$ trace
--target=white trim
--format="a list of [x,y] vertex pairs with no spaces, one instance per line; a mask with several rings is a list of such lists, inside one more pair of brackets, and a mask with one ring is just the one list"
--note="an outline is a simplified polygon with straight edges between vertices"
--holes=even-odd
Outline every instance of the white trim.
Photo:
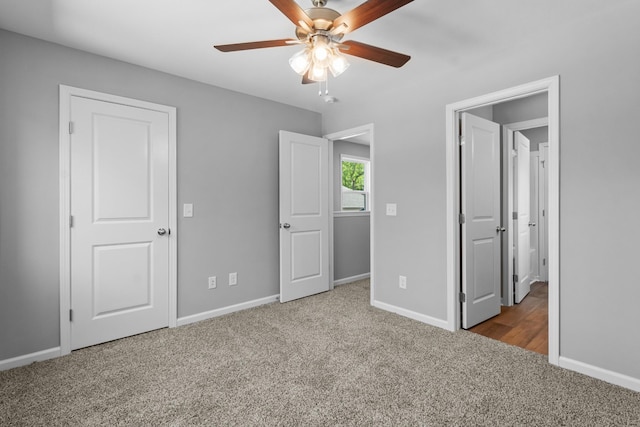
[[542,117],[540,118],[523,121],[511,123],[502,125],[513,131],[517,131],[524,130],[541,127],[548,126],[549,122],[548,117]]
[[[370,285],[370,304],[373,305],[374,301],[375,288],[374,273],[374,220],[375,200],[374,195],[375,191],[374,176],[375,166],[374,157],[374,126],[373,123],[325,135],[324,138],[331,140],[329,141],[344,140],[368,133],[370,152],[370,158],[369,158],[371,170],[370,177],[370,185],[372,190],[369,194],[370,200],[370,264],[371,268]],[[330,236],[330,256],[333,260],[334,250],[333,232]],[[330,222],[330,226],[333,227],[333,218]],[[331,188],[332,194],[331,199],[333,199],[333,188]],[[330,145],[332,151],[333,144]],[[333,165],[333,158],[331,162]],[[331,215],[334,215],[332,211]]]
[[71,324],[69,320],[70,300],[71,287],[70,282],[70,231],[69,227],[70,209],[70,136],[68,130],[71,114],[70,105],[72,96],[81,97],[157,111],[168,114],[169,124],[169,158],[168,162],[169,170],[169,212],[168,219],[171,232],[169,240],[169,296],[168,300],[169,308],[169,327],[177,327],[177,239],[178,235],[177,224],[177,141],[176,108],[169,106],[93,91],[64,85],[59,85],[59,144],[60,220],[59,224],[60,230],[60,342],[59,351],[60,355],[70,354],[71,350],[70,334],[71,330]]
[[0,371],[11,369],[22,366],[28,365],[32,363],[37,362],[43,361],[59,357],[61,356],[61,351],[60,347],[56,347],[49,349],[40,351],[3,360],[0,361]]
[[[364,125],[342,131],[335,132],[322,137],[333,141],[338,140],[347,140],[355,137],[360,136],[373,131],[373,123]],[[368,145],[363,142],[349,141],[363,145]]]
[[559,366],[563,368],[577,372],[603,381],[629,389],[640,393],[640,379],[629,376],[605,369],[601,368],[565,357],[561,356],[559,359]]
[[369,217],[370,215],[370,211],[334,211],[333,214],[334,218],[337,217]]
[[334,284],[333,282],[335,274],[334,247],[334,217],[333,213],[335,208],[334,193],[334,152],[333,141],[326,137],[323,138],[327,139],[328,153],[328,200],[329,244],[329,289],[334,290]]
[[459,202],[458,156],[456,133],[458,128],[457,117],[460,112],[497,103],[521,98],[539,93],[548,92],[549,160],[549,203],[548,214],[549,228],[548,232],[549,240],[549,362],[555,365],[559,363],[560,338],[559,333],[559,288],[560,284],[559,265],[560,260],[559,255],[559,75],[523,85],[454,103],[446,106],[446,175],[447,243],[446,247],[447,253],[446,275],[447,279],[447,312],[446,329],[454,331],[460,328],[460,305],[456,299],[460,288],[459,265],[459,229],[458,224]]
[[365,274],[361,274],[341,279],[335,280],[333,282],[334,286],[338,286],[369,278],[370,278],[371,274],[369,273],[363,273]]
[[177,320],[177,326],[181,326],[213,318],[259,306],[272,303],[279,301],[280,295],[278,294],[245,302],[225,307],[204,312],[179,318]]
[[374,300],[372,304],[374,307],[397,314],[432,326],[444,329],[448,329],[448,321],[436,318],[409,310],[378,301]]

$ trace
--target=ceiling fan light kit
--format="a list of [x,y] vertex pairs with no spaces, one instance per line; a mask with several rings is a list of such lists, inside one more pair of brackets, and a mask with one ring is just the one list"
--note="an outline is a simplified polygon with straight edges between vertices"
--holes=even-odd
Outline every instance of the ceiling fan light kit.
[[409,60],[410,56],[354,41],[341,42],[342,38],[348,33],[381,17],[392,11],[409,3],[414,0],[368,0],[352,10],[344,14],[325,7],[327,0],[312,0],[314,7],[303,11],[294,0],[268,0],[296,25],[295,32],[297,39],[272,40],[213,46],[218,50],[226,52],[300,44],[305,45],[304,49],[294,54],[289,60],[289,64],[296,73],[302,76],[302,83],[326,82],[330,72],[334,78],[343,73],[350,65],[344,54],[358,57],[398,68],[402,66]]
[[328,75],[327,68],[335,78],[343,73],[350,65],[346,58],[340,53],[339,49],[335,46],[335,42],[329,35],[319,32],[309,37],[306,47],[292,56],[289,60],[290,67],[298,74],[302,76],[306,74],[309,80],[317,82],[326,81]]

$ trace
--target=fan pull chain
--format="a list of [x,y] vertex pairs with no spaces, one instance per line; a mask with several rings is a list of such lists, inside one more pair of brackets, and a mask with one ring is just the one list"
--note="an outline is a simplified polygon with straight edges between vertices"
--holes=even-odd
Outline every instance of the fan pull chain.
[[[326,81],[325,79],[325,88],[324,93],[326,97],[329,93],[329,87],[328,89],[329,84],[329,80],[328,77]],[[323,94],[322,85],[322,81],[320,81],[319,83],[318,81],[319,87],[318,96],[322,96]]]

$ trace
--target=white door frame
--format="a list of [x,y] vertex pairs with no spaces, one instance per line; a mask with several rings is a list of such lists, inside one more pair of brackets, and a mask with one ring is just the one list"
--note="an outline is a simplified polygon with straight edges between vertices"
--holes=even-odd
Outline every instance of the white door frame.
[[544,92],[548,92],[549,160],[549,205],[548,209],[549,263],[549,363],[559,365],[559,323],[560,310],[559,301],[559,139],[559,75],[447,105],[446,110],[446,181],[447,191],[446,195],[447,225],[447,263],[446,267],[447,287],[447,328],[452,331],[460,329],[460,304],[459,300],[460,284],[460,234],[458,216],[460,212],[459,201],[460,188],[459,175],[458,117],[461,112],[506,101],[513,100]]
[[[334,185],[333,178],[334,174],[333,167],[333,142],[339,140],[343,140],[366,134],[368,134],[370,153],[370,160],[371,170],[375,170],[374,161],[374,126],[372,123],[325,135],[326,136],[322,136],[330,141],[329,148],[329,189],[330,193],[329,202],[329,213],[330,231],[329,238],[330,260],[330,274],[331,280],[330,289],[334,289],[334,285],[333,281],[334,275],[334,203],[333,197],[334,191]],[[371,190],[369,194],[370,218],[370,305],[374,303],[374,241],[374,194],[375,190],[374,177],[373,172],[370,177],[370,186]]]
[[63,85],[59,87],[59,104],[60,108],[59,119],[59,196],[60,216],[59,220],[60,244],[60,355],[65,355],[71,353],[71,323],[69,317],[70,308],[71,282],[70,211],[70,155],[71,151],[70,142],[70,134],[71,96],[77,96],[107,102],[132,106],[167,113],[169,120],[169,227],[171,231],[169,242],[169,327],[175,327],[177,323],[177,181],[176,144],[177,139],[176,114],[176,108],[118,96]]
[[[510,212],[514,212],[514,197],[513,157],[511,154],[513,150],[513,132],[540,127],[548,126],[549,122],[548,116],[541,118],[523,121],[502,125],[504,131],[504,135],[503,159],[506,159],[503,165],[503,175],[508,177],[507,182],[503,184],[503,190],[507,195],[507,199],[506,208],[503,212],[503,216],[511,225],[513,222]],[[507,227],[507,240],[506,244],[507,248],[502,258],[506,265],[506,274],[503,283],[503,289],[506,293],[506,298],[503,298],[503,305],[510,306],[514,305],[514,298],[513,293],[514,289],[513,280],[514,270],[512,262],[514,256],[513,245],[514,239],[511,226]],[[507,223],[503,220],[503,226]]]

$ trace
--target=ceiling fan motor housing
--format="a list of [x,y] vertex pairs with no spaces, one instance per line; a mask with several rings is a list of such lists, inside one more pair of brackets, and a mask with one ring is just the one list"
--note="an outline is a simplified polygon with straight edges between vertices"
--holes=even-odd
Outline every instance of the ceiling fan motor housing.
[[[314,23],[313,30],[318,31],[327,31],[331,29],[334,20],[341,16],[341,14],[335,10],[323,7],[316,7],[305,10],[305,12]],[[300,27],[296,27],[296,36],[299,40],[303,41],[307,39],[309,33]]]

